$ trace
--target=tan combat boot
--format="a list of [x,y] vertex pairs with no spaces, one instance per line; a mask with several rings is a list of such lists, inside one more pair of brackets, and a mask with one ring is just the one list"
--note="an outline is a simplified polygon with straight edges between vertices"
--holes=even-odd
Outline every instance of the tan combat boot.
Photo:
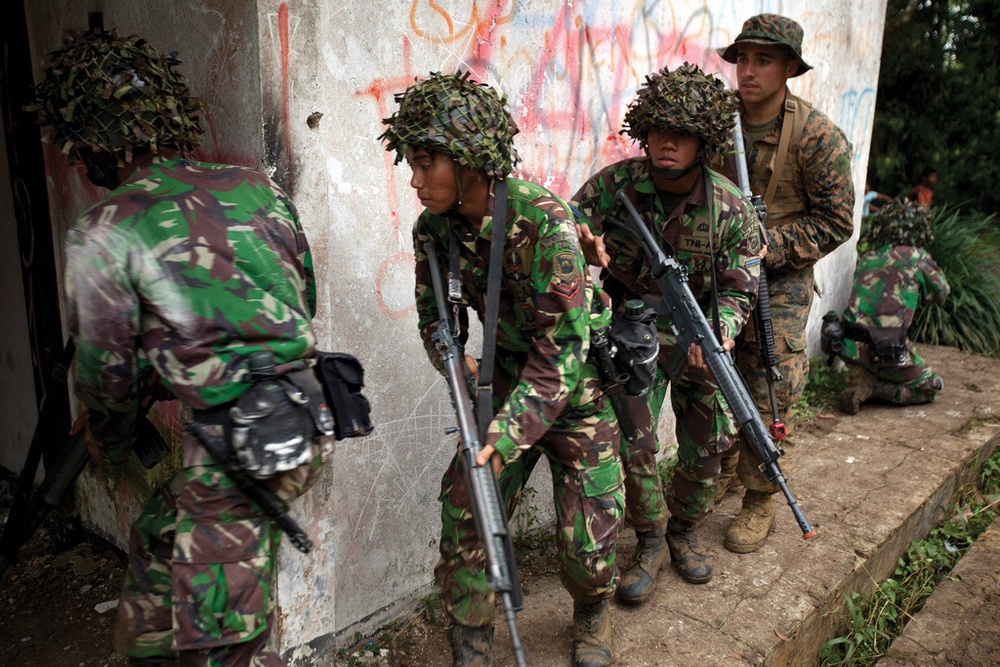
[[740,513],[732,523],[727,531],[725,539],[725,547],[732,552],[744,554],[753,552],[759,549],[765,542],[774,522],[774,509],[773,498],[771,494],[755,491],[748,489],[744,496]]
[[609,600],[600,600],[588,602],[575,600],[573,617],[574,623],[574,663],[576,667],[609,667],[613,661],[613,643]]
[[448,630],[448,637],[452,648],[453,662],[453,667],[493,667],[493,652],[492,648],[493,634],[493,626],[479,627],[470,627],[456,624],[452,624]]
[[852,366],[849,372],[845,388],[839,396],[839,403],[842,410],[848,414],[855,415],[859,412],[861,405],[872,397],[877,377],[860,366]]
[[672,516],[668,522],[666,536],[673,566],[681,577],[690,583],[699,584],[707,583],[712,578],[713,570],[707,555],[699,544],[694,528],[694,523]]
[[622,602],[633,604],[639,604],[645,601],[653,592],[658,572],[664,562],[666,555],[666,547],[663,528],[657,528],[647,532],[637,532],[638,542],[633,562],[622,574],[617,591],[618,597]]

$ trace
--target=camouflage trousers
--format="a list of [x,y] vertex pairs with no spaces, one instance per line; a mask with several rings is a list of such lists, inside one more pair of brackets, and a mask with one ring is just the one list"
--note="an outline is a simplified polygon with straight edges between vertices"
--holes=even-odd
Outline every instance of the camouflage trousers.
[[875,379],[896,385],[896,396],[889,401],[897,405],[911,405],[931,402],[944,386],[943,379],[928,366],[921,357],[912,342],[907,341],[908,353],[907,363],[902,366],[885,368],[876,366],[871,362],[870,351],[867,343],[844,340],[844,352],[841,356],[845,362],[857,368],[862,368]]
[[[779,413],[785,424],[786,435],[781,444],[787,454],[779,461],[785,478],[789,478],[795,455],[794,416],[788,409],[801,399],[809,375],[809,362],[806,350],[806,326],[814,291],[813,268],[768,275],[775,354],[782,380],[775,384]],[[752,326],[748,326],[736,341],[736,363],[766,424],[773,422],[767,379],[767,368],[761,363],[757,333]],[[736,466],[738,477],[747,489],[772,494],[780,492],[780,487],[768,480],[760,470],[762,460],[744,436],[740,434],[737,446],[730,455],[740,457]]]
[[700,520],[711,510],[723,452],[730,448],[735,438],[735,427],[726,403],[708,372],[687,369],[670,386],[671,407],[675,416],[675,434],[678,445],[678,459],[666,497],[659,479],[656,461],[659,445],[656,434],[660,411],[666,395],[668,379],[663,366],[673,347],[673,338],[661,333],[660,363],[652,389],[645,397],[628,399],[639,435],[634,443],[622,442],[622,458],[625,475],[626,499],[626,522],[638,532],[644,532],[665,526],[668,513],[692,521]]
[[[133,658],[173,658],[183,666],[284,666],[280,657],[266,646],[274,624],[274,591],[275,559],[282,532],[260,509],[243,494],[189,433],[182,440],[184,467],[149,499],[131,528],[128,562],[115,630],[115,646],[121,652]],[[312,462],[271,478],[266,484],[286,506],[312,484],[321,468],[320,445],[316,443]],[[222,427],[208,427],[220,433]]]
[[[615,547],[624,512],[624,497],[616,420],[609,404],[602,399],[563,414],[534,446],[502,469],[498,479],[509,517],[514,512],[533,467],[543,455],[548,459],[552,477],[556,520],[556,533],[561,582],[575,600],[610,599],[617,584],[618,576]],[[445,608],[456,624],[472,627],[491,625],[494,615],[494,595],[489,587],[485,570],[485,551],[477,533],[461,457],[456,454],[444,475],[440,494],[442,526],[439,561],[434,570]]]

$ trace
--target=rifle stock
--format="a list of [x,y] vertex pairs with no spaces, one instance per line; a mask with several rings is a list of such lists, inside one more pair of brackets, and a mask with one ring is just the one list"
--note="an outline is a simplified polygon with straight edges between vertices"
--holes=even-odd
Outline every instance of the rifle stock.
[[435,293],[439,318],[438,328],[433,338],[445,369],[449,390],[456,415],[461,444],[460,452],[474,515],[477,533],[485,548],[487,577],[491,590],[501,596],[510,633],[513,653],[518,667],[526,667],[527,662],[516,624],[516,612],[523,608],[523,599],[510,532],[500,490],[491,463],[481,466],[477,464],[476,457],[482,448],[472,401],[464,371],[464,355],[455,340],[449,316],[435,244],[429,242],[423,246],[429,262],[433,289]]
[[731,358],[716,337],[690,289],[685,269],[673,258],[667,257],[642,220],[634,206],[622,190],[617,195],[628,211],[628,220],[624,221],[608,217],[608,222],[626,230],[638,240],[650,263],[651,273],[660,289],[666,314],[671,318],[671,326],[679,347],[684,350],[692,343],[697,343],[702,349],[705,362],[730,408],[737,426],[743,432],[762,460],[761,470],[770,481],[780,487],[805,538],[815,537],[816,532],[810,525],[788,487],[777,460],[784,452],[774,444],[750,395]]

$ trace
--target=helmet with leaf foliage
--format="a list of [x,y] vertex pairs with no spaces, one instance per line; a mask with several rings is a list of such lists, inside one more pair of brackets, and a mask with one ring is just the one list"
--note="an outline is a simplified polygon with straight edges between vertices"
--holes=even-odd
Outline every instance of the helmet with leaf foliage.
[[881,207],[867,218],[860,240],[868,245],[869,250],[889,245],[898,245],[924,248],[933,241],[930,216],[928,209],[910,200],[899,197]]
[[388,127],[379,139],[385,139],[387,152],[396,151],[396,165],[403,159],[408,148],[424,148],[431,152],[446,155],[464,166],[477,170],[481,169],[494,178],[504,178],[512,171],[519,158],[513,146],[513,137],[519,130],[506,108],[506,96],[500,96],[490,87],[472,80],[467,72],[448,75],[433,72],[429,78],[416,83],[395,97],[400,109],[389,118],[382,120]]
[[730,141],[737,104],[736,97],[721,80],[704,72],[696,65],[685,63],[672,72],[666,67],[656,73],[647,76],[626,114],[621,132],[645,147],[649,130],[674,130],[700,137],[708,150],[722,154]]
[[169,150],[187,154],[200,144],[202,130],[197,112],[205,106],[203,102],[190,96],[187,85],[174,69],[179,63],[175,53],[161,57],[144,39],[133,36],[120,38],[114,29],[95,27],[85,32],[67,31],[63,47],[50,53],[44,68],[44,78],[35,88],[36,102],[31,108],[37,110],[44,140],[58,147],[71,163],[112,156],[119,168],[132,162],[134,154],[146,151],[158,154]]

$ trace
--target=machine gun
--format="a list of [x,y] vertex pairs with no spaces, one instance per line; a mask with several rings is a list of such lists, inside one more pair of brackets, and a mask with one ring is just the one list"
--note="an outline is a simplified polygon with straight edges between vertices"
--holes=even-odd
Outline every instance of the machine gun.
[[[765,263],[762,261],[760,270],[757,305],[753,312],[755,329],[757,334],[762,365],[767,369],[767,380],[772,419],[770,432],[775,441],[781,442],[786,433],[786,427],[781,418],[776,395],[776,383],[783,379],[779,370],[774,348],[774,336]],[[753,194],[750,187],[740,113],[737,111],[734,115],[735,123],[733,133],[737,183],[745,197],[750,200],[758,215],[763,226],[766,222],[767,208],[762,196]]]
[[736,423],[762,459],[761,470],[770,481],[780,487],[805,538],[808,539],[816,535],[788,488],[777,460],[784,452],[776,446],[763,422],[746,386],[736,369],[732,359],[717,339],[689,287],[686,270],[672,257],[667,258],[623,190],[616,194],[628,211],[628,219],[624,221],[608,217],[607,222],[623,229],[635,237],[648,257],[652,275],[662,295],[663,313],[670,317],[672,330],[677,340],[676,349],[686,350],[693,342],[700,346],[706,363],[722,394],[729,405]]
[[434,244],[430,242],[423,246],[429,261],[433,289],[435,293],[439,318],[438,328],[433,338],[445,369],[451,398],[456,414],[460,439],[460,451],[478,536],[485,546],[487,578],[492,591],[501,597],[510,633],[513,653],[517,667],[526,667],[527,662],[516,624],[516,613],[523,608],[523,599],[511,537],[498,483],[490,462],[483,466],[477,465],[476,458],[483,446],[478,431],[474,408],[464,370],[464,355],[454,337],[453,326],[449,318],[440,266]]
[[[49,427],[49,421],[56,417],[43,405],[25,464],[20,475],[18,489],[0,540],[0,576],[9,564],[17,562],[19,551],[34,535],[52,509],[59,506],[67,492],[74,484],[90,458],[86,442],[86,423],[89,417],[88,411],[82,412],[70,429],[69,436],[53,466],[47,473],[38,490],[32,493],[34,479],[45,438],[43,434]],[[139,376],[140,396],[136,425],[137,436],[132,450],[146,469],[151,469],[169,454],[169,448],[148,418],[148,413],[156,401],[152,389],[158,378],[148,366]],[[62,361],[57,367],[56,380],[65,384],[67,371],[75,350],[73,340],[66,344]]]

